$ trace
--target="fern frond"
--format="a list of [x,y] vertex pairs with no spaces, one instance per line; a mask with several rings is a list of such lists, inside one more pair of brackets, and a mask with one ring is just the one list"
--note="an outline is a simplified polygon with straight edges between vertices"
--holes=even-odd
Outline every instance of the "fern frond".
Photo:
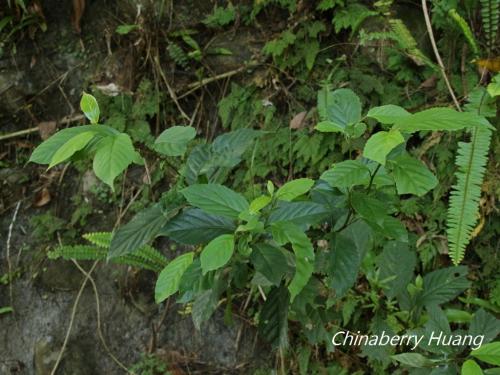
[[107,251],[108,250],[92,246],[82,245],[76,245],[74,246],[62,246],[58,247],[53,250],[49,251],[47,255],[49,259],[56,259],[61,258],[67,260],[73,259],[80,260],[105,260],[107,255]]
[[95,245],[99,247],[105,248],[109,248],[111,241],[112,233],[110,232],[94,232],[92,233],[87,233],[82,236],[85,239]]
[[449,254],[452,260],[455,265],[459,264],[462,260],[464,256],[466,247],[470,241],[471,235],[478,218],[479,202],[481,194],[481,185],[482,185],[492,132],[486,125],[480,124],[483,126],[476,126],[472,132],[471,139],[468,143],[460,142],[455,162],[458,169],[456,173],[457,182],[452,188],[448,210],[447,227],[449,250]]
[[497,37],[498,30],[500,19],[500,0],[480,0],[481,8],[481,14],[482,22],[488,48],[488,52],[491,52],[492,48],[495,44]]
[[465,37],[475,56],[479,55],[479,49],[472,31],[467,23],[459,13],[454,9],[450,9],[448,13],[450,17],[454,20],[457,25],[461,30]]
[[167,49],[171,58],[173,59],[176,64],[184,68],[188,67],[189,59],[187,55],[181,47],[177,44],[173,42],[172,42],[168,45]]
[[393,34],[401,49],[405,51],[408,56],[412,58],[412,60],[421,65],[426,65],[436,70],[438,70],[437,66],[419,49],[416,41],[409,30],[406,26],[401,19],[390,19],[389,22],[392,28]]

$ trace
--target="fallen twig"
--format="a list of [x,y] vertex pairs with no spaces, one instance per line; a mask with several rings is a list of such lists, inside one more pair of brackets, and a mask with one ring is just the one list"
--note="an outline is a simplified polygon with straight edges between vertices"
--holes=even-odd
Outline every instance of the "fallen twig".
[[10,245],[13,228],[15,223],[21,202],[22,201],[18,201],[15,208],[13,216],[11,222],[9,226],[6,245],[6,256],[8,272],[9,292],[10,305],[13,307],[13,303],[12,280],[12,265],[10,259]]

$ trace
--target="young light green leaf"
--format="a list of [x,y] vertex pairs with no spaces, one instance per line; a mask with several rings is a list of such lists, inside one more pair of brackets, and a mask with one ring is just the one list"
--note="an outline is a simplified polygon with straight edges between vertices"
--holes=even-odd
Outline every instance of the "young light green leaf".
[[58,164],[70,158],[73,154],[82,149],[86,146],[95,135],[95,132],[91,131],[87,131],[74,136],[61,146],[54,154],[51,160],[49,165],[49,169]]
[[314,184],[314,180],[306,178],[301,178],[299,179],[293,180],[286,183],[280,188],[278,190],[275,195],[277,199],[285,201],[290,201],[308,192]]
[[472,351],[470,354],[474,357],[486,363],[493,365],[500,366],[500,341],[486,344],[477,349]]
[[489,95],[493,98],[499,96],[500,96],[500,74],[497,74],[492,80],[492,81],[487,87],[487,91]]
[[464,362],[461,369],[461,375],[483,375],[483,372],[481,368],[474,360],[470,359]]
[[202,251],[200,257],[203,274],[205,274],[210,271],[219,269],[225,265],[230,260],[232,255],[234,251],[234,235],[230,234],[226,234],[218,237],[209,242]]
[[390,161],[392,169],[392,173],[394,177],[398,194],[413,194],[418,196],[422,196],[437,185],[438,181],[437,179],[423,163],[407,154],[403,154]]
[[225,216],[230,218],[237,219],[240,213],[240,212],[248,210],[249,204],[243,196],[224,186],[217,184],[195,184],[183,189],[181,192],[190,204],[203,210],[208,213]]
[[[89,125],[80,126],[64,129],[59,131],[39,145],[34,151],[28,161],[33,162],[40,164],[49,164],[58,150],[71,139],[82,133],[93,131],[97,132],[97,129],[102,126]],[[107,128],[103,127],[103,131]]]
[[393,130],[387,131],[382,131],[378,132],[370,137],[367,142],[364,148],[363,156],[367,158],[375,161],[383,165],[385,165],[387,155],[392,151],[395,147],[404,142],[404,139],[401,133],[397,130]]
[[315,126],[315,130],[322,132],[344,132],[344,128],[341,126],[333,122],[329,121],[321,121]]
[[92,124],[97,124],[99,120],[100,112],[99,107],[97,101],[94,96],[91,95],[84,92],[81,99],[80,104],[81,109]]
[[410,113],[403,108],[395,105],[390,104],[388,105],[376,107],[370,109],[366,116],[375,119],[379,122],[383,124],[393,124],[398,121],[411,115]]
[[272,200],[271,196],[265,195],[261,195],[253,200],[250,204],[249,209],[251,213],[255,213],[259,212],[262,208],[266,207]]
[[179,286],[182,276],[186,270],[193,261],[194,252],[189,252],[179,256],[169,263],[160,273],[157,280],[155,290],[155,299],[156,303],[160,303],[178,291]]
[[108,185],[114,191],[113,183],[115,178],[127,168],[136,158],[136,152],[129,136],[124,133],[120,133],[113,136],[109,136],[102,139],[97,146],[98,148],[93,161],[93,168],[96,176]]
[[370,179],[370,172],[369,168],[358,160],[347,160],[336,164],[330,169],[323,173],[320,178],[321,179],[329,183],[331,186],[341,188],[347,188],[352,186],[368,184]]
[[169,128],[162,132],[155,142],[155,149],[160,153],[169,156],[182,156],[186,152],[188,143],[196,137],[196,132],[195,128],[191,127],[181,126],[174,126]]

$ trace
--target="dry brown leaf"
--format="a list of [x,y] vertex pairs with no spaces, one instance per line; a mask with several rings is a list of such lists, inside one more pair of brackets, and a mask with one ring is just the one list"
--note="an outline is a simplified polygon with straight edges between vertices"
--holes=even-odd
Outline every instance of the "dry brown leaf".
[[491,72],[500,72],[500,57],[493,57],[495,58],[485,59],[479,59],[474,62],[481,68],[486,69]]
[[57,125],[55,121],[46,121],[38,123],[38,127],[39,133],[42,140],[44,140],[48,139],[51,135],[55,133]]
[[290,125],[289,125],[291,129],[301,129],[305,125],[305,121],[304,121],[307,114],[306,110],[295,115],[290,122]]
[[47,204],[51,201],[51,196],[49,191],[45,186],[43,189],[38,192],[35,196],[35,198],[33,204],[34,207],[41,207]]

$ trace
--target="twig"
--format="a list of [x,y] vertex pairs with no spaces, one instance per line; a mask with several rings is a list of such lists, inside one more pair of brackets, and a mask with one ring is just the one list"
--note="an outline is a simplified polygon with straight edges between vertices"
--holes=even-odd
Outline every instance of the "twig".
[[435,40],[431,22],[428,11],[426,0],[422,0],[422,7],[426,24],[427,29],[433,50],[437,61],[449,92],[458,111],[462,111],[460,105],[456,97],[453,89],[450,83],[446,73],[445,67],[442,60]]
[[187,91],[177,96],[178,99],[184,98],[184,97],[205,86],[210,83],[226,78],[228,78],[241,72],[249,68],[258,65],[254,63],[255,64],[251,64],[243,66],[234,70],[229,71],[215,76],[203,79],[198,82],[190,83],[192,84],[187,85]]
[[15,223],[21,202],[22,201],[18,201],[16,205],[12,219],[8,229],[8,234],[6,244],[6,256],[8,272],[9,289],[9,293],[10,305],[13,306],[13,302],[12,279],[12,265],[10,259],[10,245],[13,228]]
[[[39,131],[39,127],[34,127],[30,128],[14,132],[2,135],[0,135],[0,141],[25,135],[37,132]],[[65,117],[56,123],[60,124],[66,124],[82,120],[85,117],[82,115],[77,115],[69,117]]]
[[73,262],[78,269],[84,274],[87,279],[91,282],[94,293],[96,300],[97,327],[97,332],[103,346],[109,355],[116,364],[128,373],[131,373],[126,366],[114,356],[105,341],[102,331],[101,327],[101,323],[100,304],[99,295],[95,281],[90,274],[91,271],[88,273],[83,269],[75,259],[72,259]]
[[69,326],[67,330],[63,344],[61,348],[55,364],[50,374],[51,375],[55,375],[56,372],[62,358],[64,352],[66,348],[69,338],[74,322],[78,305],[82,294],[91,274],[97,265],[98,261],[96,260],[93,264],[89,272],[82,283],[75,300],[72,310]]

